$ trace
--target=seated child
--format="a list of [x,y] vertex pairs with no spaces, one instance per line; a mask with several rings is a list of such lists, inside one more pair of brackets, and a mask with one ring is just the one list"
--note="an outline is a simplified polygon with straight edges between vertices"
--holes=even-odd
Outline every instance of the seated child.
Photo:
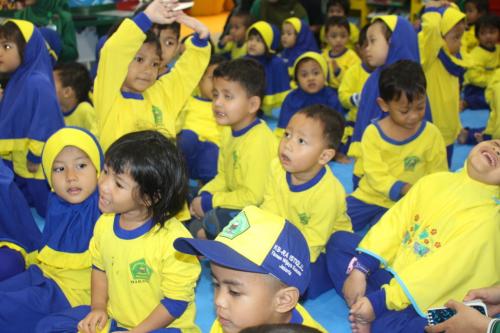
[[102,152],[95,138],[89,132],[77,128],[67,127],[56,132],[47,141],[42,152],[42,167],[52,191],[49,196],[47,214],[38,252],[34,252],[27,257],[27,270],[0,283],[0,323],[3,332],[35,332],[35,328],[40,319],[48,315],[65,310],[71,307],[90,303],[90,284],[91,262],[88,250],[94,227],[100,213],[98,206],[97,181],[103,160]]
[[290,81],[288,73],[288,66],[283,59],[279,57],[275,54],[279,41],[279,32],[275,27],[264,21],[259,21],[252,25],[247,31],[247,46],[248,56],[258,61],[264,67],[265,75],[265,91],[261,107],[263,112],[268,115],[271,115],[272,110],[281,106],[282,103],[289,91],[290,87]]
[[470,63],[471,67],[466,70],[464,77],[464,86],[463,95],[464,103],[463,107],[470,109],[488,109],[489,107],[485,99],[484,92],[487,85],[491,79],[496,69],[500,67],[500,45],[497,44],[500,36],[500,18],[493,15],[484,15],[476,22],[476,36],[479,41],[479,46],[477,46],[469,53]]
[[453,6],[443,7],[440,1],[430,1],[426,5],[422,19],[422,31],[418,34],[421,62],[427,81],[427,93],[432,114],[432,122],[439,128],[447,148],[448,165],[452,165],[453,145],[457,138],[461,128],[459,113],[460,109],[460,79],[464,72],[468,62],[461,59],[459,52],[461,38],[465,28],[465,15]]
[[299,57],[296,61],[293,68],[294,79],[298,83],[298,87],[290,92],[286,97],[281,108],[276,130],[276,134],[280,140],[283,132],[292,116],[298,111],[303,108],[315,104],[323,104],[341,113],[343,110],[338,98],[337,92],[332,88],[327,85],[328,70],[326,61],[319,53],[313,52],[307,52]]
[[179,238],[174,243],[174,247],[181,252],[205,257],[210,261],[214,290],[214,302],[217,312],[217,317],[209,333],[236,333],[245,328],[257,325],[273,323],[287,323],[308,325],[326,333],[325,329],[311,317],[303,307],[298,303],[300,295],[304,293],[310,281],[309,253],[306,241],[301,233],[294,225],[283,218],[250,205],[242,210],[220,233],[215,240],[206,240]]
[[291,119],[286,128],[279,147],[279,157],[273,161],[266,185],[266,190],[261,208],[281,216],[292,223],[303,233],[309,248],[311,264],[311,282],[305,296],[309,298],[314,298],[333,287],[326,269],[325,254],[325,246],[332,233],[340,230],[352,231],[350,220],[346,213],[345,192],[342,185],[333,174],[327,164],[333,159],[340,145],[344,126],[343,117],[336,111],[323,105],[317,104],[300,110]]
[[[329,0],[326,7],[327,15],[327,19],[331,17],[347,17],[349,13],[350,9],[350,0]],[[349,40],[346,45],[349,49],[354,50],[359,38],[359,30],[357,26],[351,22],[349,22]],[[323,26],[320,31],[320,35],[321,47],[327,47],[328,43],[327,43],[325,31],[325,27]]]
[[265,183],[271,160],[275,157],[277,152],[274,135],[265,123],[256,116],[260,108],[265,85],[265,74],[261,65],[252,59],[240,58],[221,65],[214,71],[213,88],[213,110],[217,123],[223,127],[216,177],[206,184],[200,191],[200,195],[193,199],[190,208],[191,213],[198,220],[193,222],[190,228],[193,235],[202,238],[207,236],[212,239],[218,234],[241,209],[248,205],[260,205],[263,199]]
[[349,23],[345,17],[340,17],[335,16],[328,18],[325,24],[325,35],[328,45],[328,47],[324,49],[322,54],[329,64],[329,83],[333,88],[338,89],[345,73],[349,68],[360,63],[361,62],[356,52],[346,47],[350,32],[349,27]]
[[213,72],[221,63],[225,61],[225,58],[219,55],[212,55],[210,62],[198,86],[200,94],[189,99],[180,116],[182,130],[178,133],[177,138],[178,146],[184,156],[187,166],[188,174],[189,178],[202,181],[204,184],[214,178],[217,173],[217,161],[221,137],[221,128],[217,123],[212,108]]
[[446,153],[442,137],[438,129],[432,124],[424,120],[426,105],[426,80],[420,64],[406,60],[402,60],[384,69],[380,76],[379,86],[380,96],[377,100],[380,108],[389,115],[381,119],[374,119],[365,131],[361,142],[362,158],[362,177],[359,183],[359,187],[347,198],[347,212],[351,219],[354,231],[360,231],[368,225],[374,225],[385,212],[404,196],[415,182],[423,176],[434,172],[447,170]]
[[461,53],[465,55],[472,51],[478,45],[478,41],[475,30],[476,30],[476,23],[481,16],[488,13],[489,9],[488,0],[465,0],[464,3],[466,19],[466,29],[462,37]]
[[288,70],[291,77],[293,77],[293,67],[297,58],[309,51],[320,52],[313,34],[307,22],[301,20],[295,17],[293,17],[285,20],[282,25],[281,36],[281,43],[283,50],[278,54],[285,62],[288,66]]
[[451,298],[461,300],[468,291],[479,286],[491,286],[500,283],[500,271],[494,263],[500,250],[499,231],[500,212],[499,208],[500,184],[500,139],[481,143],[472,149],[463,169],[457,173],[441,172],[423,177],[404,198],[391,208],[363,239],[358,235],[340,232],[333,235],[327,247],[329,270],[337,292],[344,297],[350,308],[350,318],[353,328],[358,332],[422,332],[427,323],[426,312],[430,307],[440,307]]
[[229,59],[236,59],[245,56],[247,53],[246,32],[253,22],[253,20],[250,13],[242,11],[237,11],[231,15],[231,17],[229,20],[229,33],[221,39],[217,45],[217,52],[228,56]]
[[[197,20],[179,11],[172,11],[170,1],[155,0],[142,12],[136,15],[133,20],[125,19],[104,45],[100,52],[100,56],[94,88],[94,105],[96,110],[98,135],[104,151],[118,138],[124,134],[144,129],[160,128],[165,129],[170,136],[175,137],[175,119],[203,75],[210,57],[210,49],[208,42],[208,29]],[[161,48],[155,35],[149,31],[153,23],[162,24],[170,24],[175,21],[185,24],[197,32],[193,38],[186,42],[186,51],[176,64],[175,69],[158,79],[161,60]]]
[[99,207],[103,214],[96,223],[89,248],[92,264],[91,303],[46,317],[38,325],[38,332],[111,332],[129,330],[140,332],[150,332],[167,327],[174,332],[199,332],[195,324],[194,287],[201,271],[197,258],[179,253],[173,248],[173,241],[180,237],[189,237],[189,233],[175,215],[183,208],[187,184],[187,178],[184,171],[182,157],[173,140],[168,139],[158,131],[147,130],[126,134],[112,144],[106,153],[104,170],[99,180]]
[[342,140],[342,144],[345,154],[349,150],[350,140],[352,136],[357,115],[359,103],[361,98],[361,93],[364,85],[368,78],[375,68],[368,64],[366,49],[368,43],[366,33],[369,25],[365,25],[360,31],[357,47],[358,53],[361,59],[361,63],[354,65],[347,70],[339,87],[338,92],[339,99],[343,107],[348,110],[346,116],[346,126]]
[[321,333],[321,331],[317,329],[312,327],[299,324],[265,324],[246,328],[240,331],[240,333]]
[[90,102],[89,95],[92,83],[89,73],[85,66],[79,63],[63,63],[55,66],[53,74],[57,97],[64,119],[66,126],[75,126],[87,129],[92,133],[96,133],[96,121],[94,108]]

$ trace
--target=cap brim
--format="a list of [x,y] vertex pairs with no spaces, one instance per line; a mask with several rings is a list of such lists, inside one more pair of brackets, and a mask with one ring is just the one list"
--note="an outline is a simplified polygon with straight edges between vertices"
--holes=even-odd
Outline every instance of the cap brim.
[[221,266],[241,271],[266,274],[269,273],[259,266],[246,258],[228,246],[220,242],[212,240],[206,240],[186,238],[179,238],[174,241],[174,247],[179,251],[187,254],[196,255],[202,255],[211,261]]

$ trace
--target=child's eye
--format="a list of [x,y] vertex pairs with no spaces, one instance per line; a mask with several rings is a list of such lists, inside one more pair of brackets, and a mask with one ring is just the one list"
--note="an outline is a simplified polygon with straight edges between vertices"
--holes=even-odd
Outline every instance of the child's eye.
[[6,44],[5,43],[4,48],[8,50],[11,49],[12,49],[12,45],[8,44]]
[[144,59],[142,57],[138,56],[135,58],[135,61],[137,61],[135,62],[142,63]]
[[168,46],[173,46],[174,44],[174,42],[172,41],[165,41],[165,45]]
[[229,294],[235,297],[241,296],[241,293],[230,289],[229,292]]
[[290,137],[290,133],[288,132],[284,132],[284,136],[285,138],[289,138]]
[[218,97],[218,95],[217,91],[213,90],[215,91],[212,91],[212,94],[215,100],[216,97]]
[[78,169],[82,169],[86,168],[87,164],[85,163],[79,163],[77,166]]
[[122,184],[118,182],[115,182],[115,183],[118,188],[123,188]]
[[231,100],[232,98],[232,96],[230,95],[224,95],[224,98],[227,100]]
[[56,173],[60,173],[60,172],[64,171],[64,167],[55,167],[51,170]]
[[216,289],[220,287],[220,284],[216,281],[212,281],[212,285],[214,289]]
[[306,144],[306,141],[304,139],[300,138],[298,140],[299,144]]
[[151,65],[155,68],[160,66],[160,63],[158,62],[155,62]]

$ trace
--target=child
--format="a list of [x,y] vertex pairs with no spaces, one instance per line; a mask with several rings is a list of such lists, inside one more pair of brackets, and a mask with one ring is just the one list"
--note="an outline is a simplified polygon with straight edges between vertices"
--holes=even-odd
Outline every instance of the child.
[[357,235],[339,232],[334,234],[327,247],[329,270],[336,289],[346,300],[351,309],[350,313],[353,329],[361,332],[395,332],[422,332],[427,323],[425,313],[430,307],[442,306],[449,298],[462,299],[470,289],[480,286],[491,286],[499,283],[500,271],[494,263],[500,250],[499,234],[500,158],[500,139],[481,143],[471,151],[463,169],[457,173],[441,172],[422,178],[403,199],[391,208],[363,239]]
[[282,25],[281,38],[281,44],[283,49],[279,56],[284,59],[285,63],[288,65],[288,69],[291,77],[293,77],[293,67],[296,59],[306,52],[310,51],[319,52],[319,49],[314,38],[314,36],[310,29],[309,25],[306,22],[294,17],[285,20]]
[[172,245],[176,238],[190,236],[183,224],[174,217],[183,207],[187,182],[181,155],[173,142],[158,132],[149,130],[126,134],[112,144],[106,154],[104,170],[99,180],[99,207],[103,214],[96,223],[89,249],[92,257],[92,283],[91,306],[80,306],[60,314],[45,318],[38,326],[40,331],[80,331],[85,332],[130,330],[148,332],[167,327],[180,332],[200,332],[194,323],[195,310],[194,297],[194,288],[200,272],[200,266],[197,258],[177,253]]
[[[100,52],[100,58],[94,88],[94,103],[97,119],[97,130],[103,149],[107,150],[111,143],[124,134],[142,129],[155,128],[164,128],[173,138],[175,134],[175,119],[199,81],[208,63],[210,52],[208,41],[208,29],[196,19],[187,16],[180,11],[172,11],[172,3],[154,0],[144,11],[135,16],[133,20],[125,19],[114,34],[106,42]],[[154,34],[148,31],[153,23],[162,24],[169,24],[175,21],[186,24],[198,33],[187,43],[187,50],[177,63],[174,70],[157,80],[161,61],[161,50]]]
[[179,48],[180,42],[179,43],[180,35],[180,25],[178,22],[174,22],[170,24],[154,24],[152,29],[156,34],[160,43],[162,52],[161,58],[160,71],[159,77],[171,71],[178,55]]
[[319,330],[311,327],[298,324],[266,324],[252,327],[241,330],[240,333],[322,333]]
[[199,220],[203,218],[203,222],[198,221],[190,227],[192,233],[198,237],[203,238],[208,236],[212,239],[228,224],[230,219],[247,205],[260,205],[263,199],[265,183],[271,161],[276,155],[276,148],[274,136],[265,123],[257,118],[257,114],[260,108],[265,84],[264,72],[259,63],[251,59],[237,59],[221,65],[214,71],[213,87],[213,110],[218,125],[225,126],[222,133],[218,164],[218,171],[216,177],[205,185],[200,191],[200,195],[193,199],[190,208],[191,213]]
[[334,156],[339,147],[343,132],[344,122],[343,117],[334,110],[322,105],[318,104],[301,109],[293,116],[287,126],[279,147],[279,159],[275,159],[272,163],[266,186],[266,190],[261,208],[283,217],[292,223],[303,233],[309,248],[311,264],[311,281],[305,297],[313,299],[333,287],[327,273],[325,258],[325,246],[332,233],[341,230],[352,231],[350,220],[346,213],[345,192],[342,185],[332,173],[327,165]]
[[292,116],[301,109],[314,104],[322,104],[330,107],[335,110],[344,111],[339,101],[338,96],[335,90],[327,85],[328,70],[326,61],[319,53],[313,52],[307,52],[299,57],[294,64],[293,71],[294,79],[298,84],[298,88],[291,91],[284,100],[280,113],[277,126],[275,132],[279,139],[281,139],[283,132]]
[[360,31],[357,47],[358,53],[360,55],[361,63],[354,65],[346,71],[338,90],[339,99],[343,107],[348,110],[346,117],[346,126],[342,140],[342,143],[347,151],[343,153],[347,153],[352,135],[357,115],[359,103],[361,96],[361,92],[366,81],[375,68],[369,65],[366,54],[366,50],[368,43],[366,33],[369,25],[365,25]]
[[215,240],[177,239],[173,245],[178,251],[194,255],[204,255],[210,262],[214,287],[214,302],[218,316],[212,327],[210,333],[236,333],[245,328],[257,325],[273,323],[283,323],[302,324],[316,328],[323,332],[327,331],[317,323],[298,302],[300,296],[308,286],[310,278],[309,253],[305,239],[296,227],[282,218],[253,206],[249,206],[242,210],[221,232]]
[[485,99],[484,92],[487,85],[493,75],[495,70],[500,67],[500,46],[497,44],[500,36],[500,18],[493,15],[484,15],[476,22],[476,36],[479,41],[479,46],[475,47],[469,54],[471,66],[465,73],[464,82],[463,98],[465,103],[464,108],[473,109],[488,109],[489,107]]
[[200,95],[190,98],[181,115],[182,129],[177,137],[178,146],[183,154],[186,161],[188,171],[188,175],[191,179],[200,180],[204,184],[214,178],[217,173],[217,162],[221,137],[221,127],[217,123],[212,108],[213,73],[218,66],[225,61],[225,58],[219,55],[212,55],[210,62],[198,86]]
[[258,61],[264,67],[265,75],[265,92],[261,107],[263,112],[268,115],[271,115],[271,111],[275,108],[279,108],[289,91],[290,87],[290,83],[287,64],[280,57],[276,56],[275,51],[278,46],[279,37],[279,33],[275,27],[263,21],[259,21],[251,26],[247,32],[247,42],[248,56]]
[[57,96],[66,126],[75,126],[84,128],[93,133],[96,133],[95,112],[89,100],[89,95],[92,83],[89,72],[84,65],[77,63],[66,63],[57,65],[54,69],[53,75]]
[[49,197],[46,220],[41,239],[39,250],[26,257],[28,267],[26,271],[0,283],[0,322],[3,332],[34,332],[38,321],[47,315],[66,310],[71,307],[90,303],[90,284],[91,262],[88,249],[94,226],[100,214],[98,207],[97,180],[103,161],[102,152],[95,138],[89,133],[81,129],[68,127],[55,132],[47,141],[43,149],[42,160],[43,169],[52,190]]
[[30,22],[19,20],[11,20],[0,26],[0,43],[4,45],[2,53],[2,61],[0,65],[0,73],[9,76],[8,84],[4,88],[3,95],[0,107],[0,155],[6,165],[15,171],[15,182],[23,193],[29,205],[35,207],[40,215],[45,216],[48,195],[50,191],[45,180],[40,164],[43,145],[50,135],[65,125],[58,104],[53,82],[51,60],[41,33]]
[[476,33],[476,28],[475,26],[478,19],[485,14],[487,14],[489,9],[488,6],[488,0],[465,0],[465,10],[467,27],[463,35],[462,40],[461,53],[465,55],[471,51],[478,45],[478,41]]
[[382,110],[389,115],[381,119],[374,119],[371,125],[366,129],[361,142],[362,177],[359,183],[359,187],[347,198],[347,212],[351,219],[354,231],[359,231],[368,225],[376,223],[381,216],[402,197],[406,194],[413,184],[423,176],[434,172],[447,170],[445,146],[439,130],[432,124],[424,120],[426,104],[426,81],[421,66],[417,63],[409,61],[399,61],[383,70],[380,76],[379,88],[380,96],[377,101]]
[[448,165],[452,165],[453,145],[457,138],[461,127],[459,115],[460,107],[460,78],[463,74],[466,63],[460,59],[459,53],[461,40],[465,27],[465,15],[454,7],[442,7],[441,1],[430,1],[426,5],[422,19],[422,30],[419,34],[419,45],[422,65],[428,84],[427,93],[432,113],[432,121],[440,130],[447,148]]
[[[343,17],[347,18],[350,10],[350,0],[328,0],[326,11],[327,11],[327,19],[331,17]],[[359,30],[357,26],[349,21],[349,40],[346,45],[349,49],[354,50],[359,38]],[[323,26],[320,31],[320,40],[323,47],[327,46],[327,42],[325,34],[325,27]]]
[[360,63],[360,60],[356,52],[346,47],[350,32],[349,23],[345,17],[340,17],[334,16],[326,20],[325,27],[325,35],[328,45],[328,47],[324,49],[322,54],[329,64],[329,83],[333,88],[338,89],[345,72],[351,67]]
[[246,33],[248,29],[252,24],[252,18],[248,12],[241,11],[237,11],[231,15],[229,22],[229,34],[223,37],[219,42],[217,46],[218,47],[217,52],[227,55],[231,59],[236,59],[244,56],[247,54]]

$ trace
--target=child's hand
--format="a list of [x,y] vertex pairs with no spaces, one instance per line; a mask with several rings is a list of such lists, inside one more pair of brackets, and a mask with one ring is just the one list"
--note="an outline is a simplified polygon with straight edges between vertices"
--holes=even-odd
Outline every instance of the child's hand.
[[372,322],[375,318],[374,310],[371,303],[367,297],[363,297],[357,301],[351,308],[349,314],[349,319],[353,325],[352,326],[354,332],[362,331],[361,327],[358,327],[358,325],[366,326]]
[[411,188],[413,184],[407,183],[401,188],[401,193],[403,196],[406,195]]
[[190,208],[190,212],[195,218],[199,219],[202,219],[204,216],[204,214],[201,203],[201,197],[199,196],[195,198],[192,200]]
[[233,37],[231,35],[227,35],[225,36],[220,40],[220,44],[223,46],[224,46],[229,42],[233,41]]
[[175,11],[174,8],[178,4],[176,0],[155,0],[150,3],[148,7],[144,10],[144,14],[154,23],[161,24],[169,24],[173,23],[182,12],[183,11]]
[[32,162],[28,160],[27,161],[27,168],[29,172],[34,174],[35,173],[37,172],[40,165],[41,164],[37,164]]
[[446,0],[431,0],[433,1],[428,1],[425,6],[426,8],[435,7],[446,7],[450,5],[450,2]]
[[346,280],[345,280],[342,291],[348,306],[351,307],[355,303],[362,297],[365,295],[366,289],[366,275],[362,272],[354,268],[351,272]]
[[94,309],[82,320],[78,324],[78,330],[83,333],[95,333],[104,328],[108,320],[108,316],[106,310],[98,309]]
[[474,136],[477,142],[479,143],[483,141],[484,141],[484,133],[482,132],[480,133],[474,133]]
[[468,292],[463,301],[470,301],[479,299],[483,301],[487,307],[489,317],[494,317],[498,314],[500,314],[500,286],[495,286],[493,287],[483,288],[479,289],[475,289]]
[[429,333],[437,333],[441,332],[452,333],[482,333],[486,332],[491,318],[484,316],[478,311],[462,303],[452,300],[450,300],[445,306],[457,311],[455,315],[449,319],[437,325],[425,327],[425,331]]
[[183,12],[181,10],[176,19],[176,21],[180,23],[185,25],[193,30],[198,34],[201,39],[204,39],[209,37],[209,30],[207,26],[206,26],[200,21],[193,17],[187,15]]

